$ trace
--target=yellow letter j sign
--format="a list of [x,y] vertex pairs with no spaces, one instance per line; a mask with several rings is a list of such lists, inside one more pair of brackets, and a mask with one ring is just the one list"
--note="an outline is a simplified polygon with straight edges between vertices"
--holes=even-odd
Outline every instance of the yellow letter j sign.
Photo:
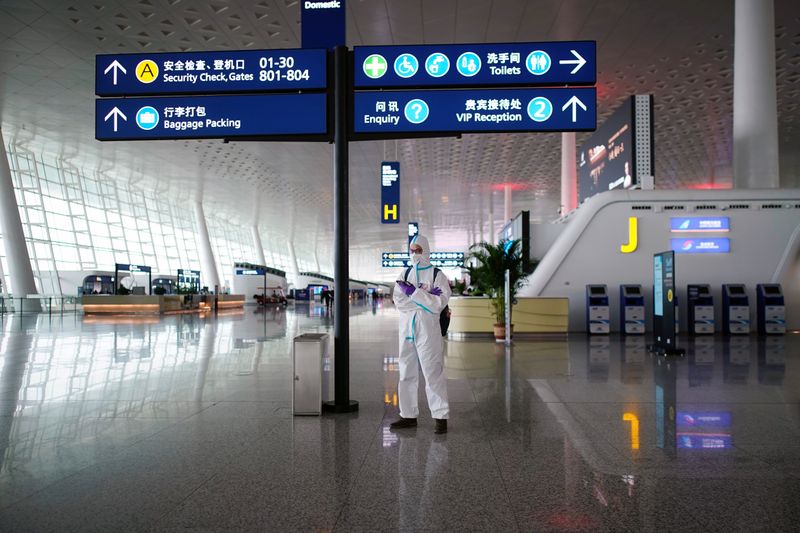
[[638,219],[635,217],[629,217],[628,222],[628,243],[620,246],[620,251],[623,253],[630,253],[634,252],[637,248],[638,244]]

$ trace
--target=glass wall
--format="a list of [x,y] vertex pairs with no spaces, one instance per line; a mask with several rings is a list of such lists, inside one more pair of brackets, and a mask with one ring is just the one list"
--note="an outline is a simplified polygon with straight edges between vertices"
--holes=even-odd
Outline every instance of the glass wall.
[[[180,203],[155,190],[136,188],[98,173],[87,173],[55,159],[48,159],[11,145],[7,151],[21,219],[37,288],[40,294],[75,294],[82,279],[81,271],[114,271],[115,263],[151,265],[154,275],[175,275],[178,268],[199,270],[200,266],[193,209],[180,209]],[[233,262],[241,260],[255,261],[255,253],[249,228],[242,228],[220,217],[208,220],[212,246],[224,283],[230,286]],[[3,280],[3,291],[7,290],[9,275],[3,243],[0,237],[0,274]],[[271,256],[267,251],[272,243],[263,242],[268,263]],[[272,266],[286,268],[277,261]]]

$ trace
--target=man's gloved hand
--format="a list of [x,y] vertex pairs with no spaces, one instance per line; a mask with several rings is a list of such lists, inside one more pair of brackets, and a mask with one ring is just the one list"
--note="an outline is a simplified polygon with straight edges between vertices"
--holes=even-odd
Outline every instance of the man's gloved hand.
[[406,296],[411,296],[415,292],[416,288],[413,284],[401,280],[396,282],[397,284]]
[[430,289],[429,293],[435,296],[439,296],[443,293],[442,292],[441,288],[437,287],[432,287],[434,288]]

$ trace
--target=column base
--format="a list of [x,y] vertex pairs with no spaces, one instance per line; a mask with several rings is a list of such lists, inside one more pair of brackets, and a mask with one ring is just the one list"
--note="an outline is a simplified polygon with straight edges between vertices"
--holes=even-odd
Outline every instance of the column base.
[[331,413],[335,414],[340,413],[346,413],[357,412],[359,408],[358,402],[353,400],[349,400],[347,404],[337,404],[333,401],[323,402],[322,407],[323,413]]

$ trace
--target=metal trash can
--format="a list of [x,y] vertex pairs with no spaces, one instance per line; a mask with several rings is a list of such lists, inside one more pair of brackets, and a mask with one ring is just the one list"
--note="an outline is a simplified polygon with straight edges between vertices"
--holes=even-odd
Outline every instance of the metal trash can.
[[293,381],[292,410],[294,415],[320,415],[322,404],[322,377],[323,360],[327,357],[328,334],[314,333],[307,333],[295,337],[293,345]]

